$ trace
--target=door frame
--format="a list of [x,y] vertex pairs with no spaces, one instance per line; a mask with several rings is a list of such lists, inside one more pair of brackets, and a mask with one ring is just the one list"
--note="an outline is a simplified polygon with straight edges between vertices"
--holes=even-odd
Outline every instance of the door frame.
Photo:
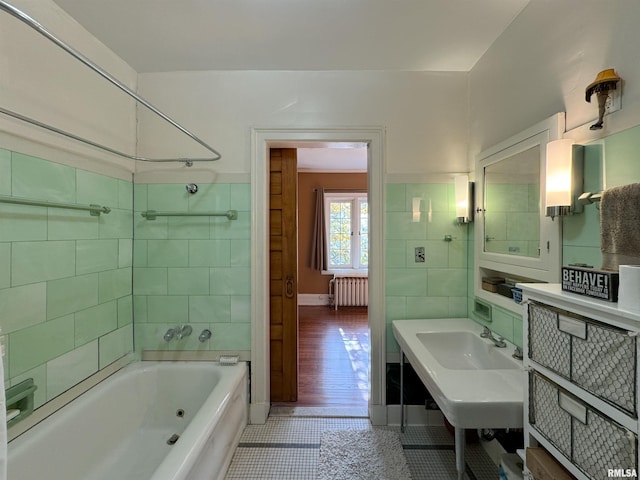
[[371,350],[370,397],[368,409],[371,423],[375,425],[387,425],[386,394],[386,327],[384,275],[384,194],[385,129],[381,127],[348,127],[350,128],[306,129],[253,128],[251,138],[251,286],[252,290],[251,315],[251,389],[250,422],[254,424],[265,423],[270,409],[269,380],[269,262],[268,232],[269,156],[269,148],[297,148],[322,143],[329,147],[335,143],[350,143],[368,146],[368,182],[370,217],[369,288],[369,319]]

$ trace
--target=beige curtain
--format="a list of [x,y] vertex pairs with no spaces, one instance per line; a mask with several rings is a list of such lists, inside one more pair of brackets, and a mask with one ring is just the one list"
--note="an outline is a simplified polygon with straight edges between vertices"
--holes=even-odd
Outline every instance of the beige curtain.
[[319,188],[315,190],[315,213],[314,230],[312,238],[312,242],[310,260],[309,266],[313,269],[321,271],[327,269],[327,260],[326,256],[327,252],[325,219],[324,210],[324,189]]

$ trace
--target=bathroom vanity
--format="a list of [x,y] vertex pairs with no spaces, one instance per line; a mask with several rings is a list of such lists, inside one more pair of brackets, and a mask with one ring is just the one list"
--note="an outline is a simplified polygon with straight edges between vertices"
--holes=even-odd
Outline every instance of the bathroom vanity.
[[638,449],[638,335],[640,331],[640,314],[619,309],[617,304],[561,291],[560,284],[519,284],[523,291],[525,308],[523,313],[524,349],[524,363],[527,374],[524,399],[525,423],[525,447],[542,446],[573,475],[581,480],[615,477],[636,477],[639,462]]

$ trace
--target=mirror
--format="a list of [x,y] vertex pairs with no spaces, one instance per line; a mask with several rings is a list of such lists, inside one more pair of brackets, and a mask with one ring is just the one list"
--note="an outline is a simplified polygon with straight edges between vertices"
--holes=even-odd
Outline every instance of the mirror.
[[484,167],[484,251],[487,252],[536,258],[540,256],[540,170],[540,147],[538,145],[499,160]]

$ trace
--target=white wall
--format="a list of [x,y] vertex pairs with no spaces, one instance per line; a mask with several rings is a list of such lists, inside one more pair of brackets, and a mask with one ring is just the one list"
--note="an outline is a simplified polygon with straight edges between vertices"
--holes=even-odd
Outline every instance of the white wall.
[[[466,171],[467,145],[467,75],[462,73],[376,72],[268,72],[264,71],[224,72],[209,71],[145,74],[139,75],[139,87],[142,95],[222,153],[223,159],[207,167],[224,174],[248,174],[250,170],[250,136],[252,127],[273,128],[318,128],[352,126],[384,126],[387,130],[387,173],[398,174],[459,172]],[[165,152],[187,155],[200,155],[207,152],[171,131],[142,111],[139,127],[139,152],[144,155],[158,155]],[[163,168],[158,165],[138,165],[138,171]]]
[[[113,86],[19,20],[0,10],[0,106],[129,154],[135,153],[136,103]],[[81,146],[77,143],[0,114],[0,147],[16,150],[82,168],[112,173],[114,166],[121,171],[133,171],[132,161],[100,153],[93,148]],[[11,4],[36,20],[54,35],[96,63],[131,88],[136,89],[137,73],[81,27],[51,0],[10,0]],[[107,167],[101,162],[88,162],[80,157],[58,149],[107,161]]]
[[585,101],[585,89],[602,69],[614,68],[623,79],[622,109],[605,118],[605,129],[595,134],[605,136],[617,130],[640,123],[640,74],[638,24],[640,20],[640,3],[635,0],[613,0],[605,2],[594,0],[532,0],[529,4],[479,61],[470,73],[470,166],[479,152],[544,119],[559,111],[566,111],[566,130],[575,130],[573,135],[579,140],[595,136],[587,130],[597,117],[597,104],[595,96],[590,104]]

